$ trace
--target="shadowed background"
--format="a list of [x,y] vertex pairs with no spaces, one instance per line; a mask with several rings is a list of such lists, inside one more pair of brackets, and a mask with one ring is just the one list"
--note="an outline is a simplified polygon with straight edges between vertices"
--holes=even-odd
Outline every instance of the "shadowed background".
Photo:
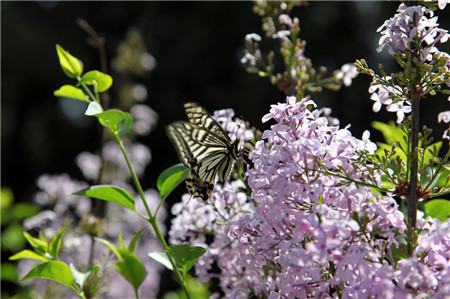
[[[131,27],[139,29],[143,35],[147,49],[157,59],[157,66],[149,77],[140,81],[148,90],[147,104],[159,114],[158,126],[150,135],[138,140],[151,148],[153,158],[142,181],[144,188],[154,187],[157,175],[164,169],[179,160],[164,131],[164,126],[175,120],[184,119],[182,103],[190,99],[201,103],[211,112],[217,109],[232,108],[255,126],[262,130],[261,117],[268,112],[270,104],[284,100],[284,95],[267,81],[247,72],[240,64],[245,34],[253,32],[260,33],[260,20],[252,11],[252,3],[248,2],[149,2],[110,2],[89,3],[79,2],[3,2],[1,6],[2,22],[2,112],[2,148],[1,185],[12,188],[16,202],[30,201],[36,189],[35,178],[44,173],[54,174],[66,172],[76,178],[83,178],[73,160],[80,151],[95,152],[98,147],[99,132],[91,118],[84,117],[68,118],[53,93],[61,84],[69,82],[59,67],[54,45],[58,43],[84,61],[85,70],[99,69],[98,52],[86,43],[86,33],[77,26],[75,20],[80,17],[86,19],[95,29],[106,37],[109,59],[116,55],[117,46]],[[386,52],[376,54],[379,35],[374,31],[388,18],[393,15],[399,3],[373,2],[313,2],[307,7],[296,8],[293,15],[300,18],[301,38],[307,41],[306,53],[316,67],[324,65],[331,71],[358,58],[365,58],[373,68],[379,62],[384,64],[387,71],[395,71],[395,65]],[[360,75],[349,89],[344,87],[338,92],[323,91],[314,98],[320,105],[332,107],[334,116],[340,119],[342,125],[352,123],[351,130],[357,136],[370,127],[371,120],[395,119],[395,115],[385,113],[373,114],[367,90],[370,82],[368,77]],[[422,122],[437,129],[436,136],[440,135],[445,126],[437,124],[437,113],[449,108],[445,96],[435,96],[432,104],[424,100]],[[439,12],[441,28],[448,28],[450,20],[445,12]],[[118,97],[116,87],[112,86],[111,96]],[[176,195],[169,199],[169,206],[178,199]],[[380,136],[373,132],[372,137],[378,141]],[[172,287],[163,285],[163,291]],[[448,51],[447,45],[441,49]]]

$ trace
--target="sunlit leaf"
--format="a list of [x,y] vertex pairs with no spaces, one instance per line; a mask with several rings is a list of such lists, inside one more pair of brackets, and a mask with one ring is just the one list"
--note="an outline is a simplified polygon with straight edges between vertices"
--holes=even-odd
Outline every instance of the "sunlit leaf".
[[49,261],[42,264],[37,265],[27,274],[21,280],[36,279],[41,279],[52,280],[61,284],[68,288],[73,290],[74,278],[69,267],[66,263],[59,261]]
[[195,264],[200,257],[206,252],[205,248],[198,246],[194,246],[187,244],[179,244],[177,245],[170,245],[167,253],[174,259],[176,267],[185,275]]
[[23,232],[23,235],[25,238],[29,243],[35,250],[36,252],[41,253],[43,254],[47,252],[48,248],[48,244],[46,240],[38,238],[36,238],[32,236],[28,233],[27,232]]
[[97,185],[95,186],[91,186],[89,187],[74,193],[74,195],[84,196],[114,203],[131,210],[135,210],[135,206],[133,198],[125,189],[112,185]]
[[58,258],[59,256],[60,249],[62,244],[62,239],[65,232],[66,227],[63,227],[63,228],[59,230],[55,236],[50,240],[49,245],[49,252],[54,258]]
[[120,251],[114,244],[107,240],[100,238],[96,238],[96,240],[108,247],[116,256],[119,260],[122,259],[122,253]]
[[64,85],[59,88],[59,89],[54,91],[54,95],[58,97],[62,97],[74,99],[83,101],[84,102],[88,103],[90,102],[88,96],[84,93],[82,89],[76,87],[71,85]]
[[86,84],[95,86],[97,91],[99,92],[103,92],[107,90],[111,87],[113,80],[111,76],[109,75],[96,70],[94,70],[86,73],[82,76],[81,81],[81,82]]
[[187,177],[188,169],[182,164],[177,164],[168,168],[162,172],[159,176],[157,180],[157,188],[160,194],[161,198],[165,198]]
[[130,283],[137,292],[137,291],[147,275],[147,272],[142,262],[138,257],[131,253],[126,252],[123,256],[123,259],[116,263],[115,266],[116,270]]
[[82,76],[81,75],[83,71],[83,66],[80,60],[73,56],[67,51],[63,49],[60,45],[57,44],[56,47],[57,53],[59,60],[60,65],[62,69],[67,76],[71,78],[78,78],[76,77]]
[[11,260],[30,259],[41,261],[43,261],[45,262],[49,260],[48,258],[33,251],[29,250],[23,250],[14,255],[9,258]]
[[436,218],[443,222],[450,218],[450,201],[445,199],[434,199],[428,201],[424,203],[424,211],[426,215],[431,217]]
[[128,247],[128,251],[132,253],[134,253],[136,246],[136,245],[138,241],[142,235],[144,233],[145,229],[142,229],[136,233],[130,242]]

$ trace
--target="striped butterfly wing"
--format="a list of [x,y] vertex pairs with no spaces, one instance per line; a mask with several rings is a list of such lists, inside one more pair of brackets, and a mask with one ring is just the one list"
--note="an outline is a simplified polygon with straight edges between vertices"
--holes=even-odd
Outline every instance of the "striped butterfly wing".
[[190,123],[194,124],[207,130],[214,133],[220,137],[230,142],[231,142],[229,137],[227,133],[223,129],[209,114],[207,110],[201,106],[193,102],[189,102],[184,104],[185,111],[188,119]]
[[216,181],[225,181],[230,174],[235,162],[232,153],[232,147],[229,140],[214,132],[190,122],[175,122],[168,126],[167,130],[169,137],[175,146],[179,156],[183,163],[191,169],[190,173],[186,181],[190,193],[196,195],[200,195],[203,199],[208,198]]

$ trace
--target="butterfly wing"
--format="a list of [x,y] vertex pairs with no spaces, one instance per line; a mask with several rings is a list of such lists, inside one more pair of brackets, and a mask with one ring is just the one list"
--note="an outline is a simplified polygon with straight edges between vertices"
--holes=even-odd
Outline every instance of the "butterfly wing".
[[223,129],[209,114],[207,110],[198,104],[191,102],[189,102],[184,104],[185,111],[188,119],[190,123],[194,124],[207,130],[214,133],[220,137],[230,142],[230,139],[227,133]]
[[170,138],[177,150],[180,160],[191,169],[187,185],[191,195],[197,193],[202,194],[202,198],[209,197],[210,192],[215,182],[218,180],[223,182],[228,178],[234,165],[235,161],[231,153],[232,149],[228,139],[221,138],[222,136],[190,122],[175,122],[168,126],[167,131]]

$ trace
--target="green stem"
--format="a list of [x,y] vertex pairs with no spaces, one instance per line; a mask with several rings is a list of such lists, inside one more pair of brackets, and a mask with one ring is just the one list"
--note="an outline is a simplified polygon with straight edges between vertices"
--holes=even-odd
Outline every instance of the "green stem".
[[421,96],[419,92],[413,91],[411,95],[411,101],[412,111],[411,115],[412,119],[411,130],[411,145],[410,149],[411,163],[407,200],[408,222],[408,252],[409,256],[412,256],[416,243],[417,236],[416,235],[417,210],[418,200],[417,188],[418,182],[418,144],[419,130],[420,100]]
[[100,104],[96,97],[94,95],[91,91],[87,86],[85,83],[81,83],[81,79],[79,76],[77,79],[78,81],[81,85],[84,90],[88,95],[91,99],[91,100],[96,102]]
[[162,246],[172,266],[174,272],[178,280],[186,295],[187,299],[190,299],[190,296],[186,288],[185,283],[183,277],[177,268],[173,259],[168,253],[169,247],[160,230],[157,220],[156,213],[153,215],[145,197],[143,190],[128,154],[123,143],[118,134],[113,134],[115,140],[119,146],[128,166],[134,184],[144,205],[145,208],[148,215],[147,221],[152,227],[155,233],[158,240]]

